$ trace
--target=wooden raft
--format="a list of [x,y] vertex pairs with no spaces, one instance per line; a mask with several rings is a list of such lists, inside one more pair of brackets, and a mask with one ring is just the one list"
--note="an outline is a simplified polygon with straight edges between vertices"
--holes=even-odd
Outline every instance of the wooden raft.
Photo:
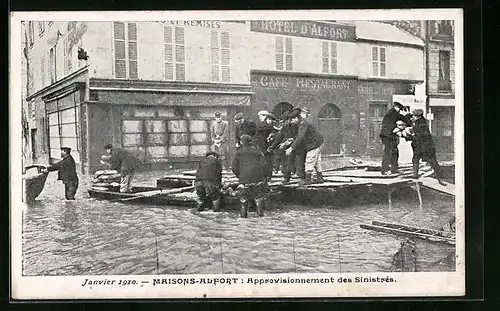
[[443,231],[437,230],[414,227],[405,225],[373,221],[372,224],[361,224],[360,227],[364,229],[388,233],[405,236],[413,237],[433,242],[439,242],[448,244],[455,245],[455,238],[450,234]]

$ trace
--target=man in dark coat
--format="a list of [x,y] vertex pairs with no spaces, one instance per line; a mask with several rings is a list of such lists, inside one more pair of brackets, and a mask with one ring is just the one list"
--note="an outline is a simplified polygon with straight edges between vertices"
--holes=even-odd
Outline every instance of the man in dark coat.
[[268,191],[267,176],[267,163],[262,153],[252,142],[252,137],[248,135],[243,135],[241,138],[241,143],[242,147],[238,150],[232,163],[232,169],[234,174],[238,177],[240,185],[237,187],[240,194],[240,201],[241,203],[240,214],[243,218],[247,216],[249,201],[254,201],[257,208],[258,215],[262,217],[265,206],[265,198]]
[[244,119],[244,117],[242,113],[237,113],[234,117],[234,121],[236,125],[235,135],[236,147],[236,148],[240,148],[241,146],[241,136],[246,135],[248,135],[254,138],[256,133],[257,127],[256,129],[256,124],[252,121]]
[[321,163],[321,151],[324,141],[323,135],[317,130],[315,126],[309,123],[305,118],[310,115],[310,111],[305,108],[301,109],[299,118],[295,116],[291,119],[294,123],[298,123],[298,133],[296,138],[286,153],[288,155],[295,151],[297,175],[299,176],[299,185],[304,185],[311,183],[312,172],[316,171],[317,177],[317,182],[323,182]]
[[274,115],[265,110],[263,110],[258,112],[259,121],[257,124],[257,128],[255,136],[255,142],[260,151],[263,153],[266,161],[268,170],[267,175],[269,179],[272,178],[273,158],[272,152],[268,151],[268,148],[271,144],[271,135],[276,131],[273,126]]
[[111,169],[119,171],[121,175],[120,192],[131,192],[131,185],[136,169],[139,165],[139,159],[130,153],[125,150],[117,148],[113,148],[112,144],[107,144],[105,148],[107,155],[111,156],[109,161],[111,165]]
[[222,166],[219,160],[219,155],[215,152],[208,152],[205,157],[205,158],[200,161],[196,173],[196,180],[195,182],[196,192],[201,202],[198,207],[198,211],[201,211],[207,208],[213,208],[214,211],[220,211],[221,203],[222,172]]
[[405,121],[409,126],[410,121],[407,117],[402,115],[401,113],[404,109],[404,106],[398,102],[394,102],[393,107],[386,114],[383,119],[382,124],[380,135],[384,148],[383,158],[381,167],[381,171],[383,175],[387,175],[389,170],[393,174],[398,174],[398,165],[399,153],[398,149],[399,139],[397,135],[393,131],[396,126],[396,122],[400,120]]
[[47,171],[58,171],[58,180],[61,180],[65,186],[65,198],[68,200],[75,200],[75,195],[78,188],[79,181],[76,170],[76,165],[74,160],[70,153],[71,153],[71,148],[67,147],[63,147],[61,150],[61,154],[62,160],[54,164],[47,167]]
[[412,163],[413,163],[414,178],[418,180],[419,163],[421,159],[429,164],[433,168],[435,177],[441,185],[447,185],[441,180],[440,167],[436,158],[436,151],[430,131],[426,119],[424,118],[422,109],[417,109],[412,111],[412,122],[413,120],[412,134],[410,137],[413,153]]
[[283,113],[283,117],[285,120],[283,126],[277,134],[273,142],[269,148],[271,150],[277,150],[274,152],[283,154],[282,168],[282,172],[284,176],[284,182],[285,184],[289,182],[292,174],[295,170],[295,154],[296,153],[292,152],[288,155],[285,154],[285,150],[289,148],[295,139],[297,135],[298,131],[298,124],[291,122],[291,117],[299,117],[300,111],[296,110],[295,112],[291,111],[287,111]]

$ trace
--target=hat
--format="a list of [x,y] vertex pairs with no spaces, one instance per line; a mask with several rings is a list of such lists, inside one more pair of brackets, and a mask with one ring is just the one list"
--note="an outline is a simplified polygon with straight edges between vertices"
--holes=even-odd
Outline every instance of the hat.
[[422,116],[423,114],[423,110],[421,109],[415,109],[412,111],[412,115],[417,116]]
[[251,136],[245,134],[240,137],[240,140],[242,144],[247,145],[253,140]]
[[405,108],[404,107],[401,103],[397,102],[395,102],[394,101],[393,106],[397,107],[401,109]]
[[300,114],[301,110],[297,108],[294,109],[288,113],[288,117],[289,119],[296,118],[300,117]]
[[208,157],[208,156],[212,156],[219,157],[219,154],[217,152],[211,151],[212,152],[207,152],[205,156]]
[[307,114],[311,114],[310,110],[308,108],[304,107],[299,109],[301,110],[299,111],[306,113]]
[[234,117],[234,119],[235,121],[240,120],[243,118],[243,113],[239,112],[241,113],[237,113]]
[[69,153],[71,152],[71,148],[69,147],[62,147],[61,150],[66,152]]
[[109,144],[105,145],[104,149],[107,150],[108,149],[112,149],[113,148],[112,144]]
[[215,112],[215,116],[216,118],[220,118],[221,117],[221,113],[219,112]]

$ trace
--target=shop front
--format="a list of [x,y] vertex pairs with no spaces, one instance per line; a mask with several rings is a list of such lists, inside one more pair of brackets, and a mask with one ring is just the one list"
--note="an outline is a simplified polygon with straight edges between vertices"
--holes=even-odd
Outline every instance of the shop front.
[[[89,118],[89,161],[92,166],[98,166],[100,157],[104,151],[104,146],[109,143],[133,152],[141,159],[145,168],[163,168],[182,165],[190,167],[211,148],[211,126],[214,121],[215,112],[220,112],[229,123],[230,137],[233,129],[232,116],[240,110],[250,105],[250,97],[249,86],[224,86],[214,87],[204,84],[171,84],[142,86],[135,83],[133,89],[120,82],[103,81],[91,80],[90,87]],[[109,84],[116,84],[112,88]],[[230,141],[232,147],[234,142]]]
[[283,112],[291,107],[306,107],[311,110],[312,117],[311,121],[323,134],[325,138],[325,143],[323,151],[323,155],[338,155],[355,153],[359,148],[360,137],[357,92],[357,81],[355,77],[345,76],[316,75],[263,71],[251,71],[251,78],[252,89],[254,93],[252,100],[251,117],[255,120],[258,111],[263,109],[267,110],[280,117]]
[[454,155],[455,112],[455,101],[453,97],[447,97],[439,98],[431,97],[429,100],[429,111],[432,117],[431,124],[431,130],[435,144],[437,153],[441,158],[448,159]]
[[[360,121],[360,130],[364,133],[361,146],[365,147],[359,153],[368,155],[372,157],[382,157],[383,146],[379,135],[381,128],[383,118],[386,113],[392,106],[393,101],[399,97],[406,97],[404,95],[414,95],[414,85],[423,81],[391,80],[386,81],[378,80],[360,80],[358,86],[358,93]],[[402,103],[410,108],[416,108],[421,103],[417,102],[412,104]]]

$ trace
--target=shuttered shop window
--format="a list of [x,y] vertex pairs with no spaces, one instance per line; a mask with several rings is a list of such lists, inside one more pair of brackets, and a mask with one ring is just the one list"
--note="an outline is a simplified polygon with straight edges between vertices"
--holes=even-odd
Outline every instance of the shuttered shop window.
[[185,47],[184,28],[180,27],[164,26],[164,76],[166,80],[185,81]]
[[137,24],[135,23],[113,22],[114,32],[114,64],[115,68],[114,72],[116,78],[127,79],[125,78],[138,79],[138,50],[137,46],[138,42],[137,35]]

